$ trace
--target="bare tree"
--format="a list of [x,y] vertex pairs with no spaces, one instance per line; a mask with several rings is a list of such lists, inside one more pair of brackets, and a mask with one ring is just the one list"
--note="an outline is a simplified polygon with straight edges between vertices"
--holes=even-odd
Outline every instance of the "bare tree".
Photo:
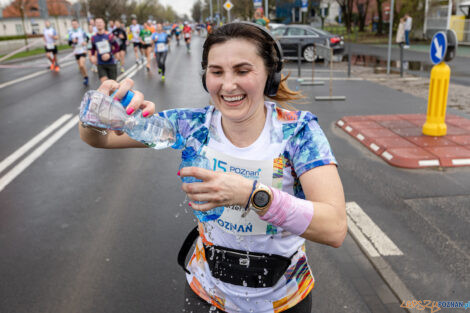
[[[33,0],[16,0],[9,4],[11,5],[4,10],[6,10],[10,11],[9,14],[11,16],[19,16],[21,17],[24,36],[25,44],[27,47],[28,43],[26,30],[25,23],[25,15],[28,16],[34,15],[39,15],[37,12],[39,12],[38,8],[37,7],[37,2]],[[29,48],[27,48],[27,51],[29,51]]]
[[194,3],[192,8],[191,11],[191,15],[194,21],[199,22],[202,20],[202,6],[203,6],[200,0],[199,0]]
[[383,32],[383,18],[382,5],[384,1],[385,0],[376,0],[376,4],[378,17],[377,32],[378,35],[381,35]]
[[357,0],[356,3],[356,7],[358,12],[359,22],[359,31],[362,32],[364,31],[366,19],[368,11],[369,5],[370,0],[367,0],[363,1]]
[[347,31],[347,33],[351,33],[352,24],[352,20],[353,6],[354,0],[336,0],[340,7],[343,15],[344,21]]

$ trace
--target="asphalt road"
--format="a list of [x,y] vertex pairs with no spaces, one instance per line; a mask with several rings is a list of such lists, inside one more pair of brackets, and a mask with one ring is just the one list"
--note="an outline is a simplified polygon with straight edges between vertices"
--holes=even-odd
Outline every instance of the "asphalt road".
[[[68,312],[191,312],[184,298],[185,275],[176,262],[177,252],[188,231],[194,226],[195,220],[180,188],[180,181],[176,174],[179,164],[179,152],[170,149],[159,151],[148,149],[102,150],[91,148],[81,141],[73,120],[85,91],[77,67],[73,64],[63,68],[60,73],[47,73],[0,88],[0,160],[4,162],[35,136],[67,113],[68,120],[0,172],[0,183],[11,179],[0,192],[0,312]],[[345,115],[395,113],[420,113],[425,105],[422,101],[373,83],[344,81],[335,82],[335,91],[349,96],[346,102],[321,103],[311,100],[314,95],[328,94],[328,86],[315,89],[297,86],[295,80],[290,80],[291,88],[301,88],[308,99],[296,106],[316,113],[338,159],[347,202],[355,202],[401,251],[402,255],[380,256],[418,300],[468,300],[469,235],[470,169],[408,171],[392,168],[360,146],[334,126],[335,121]],[[314,295],[314,312],[403,312],[395,290],[388,286],[363,252],[363,248],[349,234],[342,247],[336,249],[308,242],[309,261],[316,280]],[[180,107],[198,107],[207,105],[209,99],[200,82],[200,63],[203,39],[194,37],[191,54],[186,53],[184,46],[173,46],[167,60],[167,81],[161,84],[153,62],[150,74],[141,69],[133,76],[135,87],[156,103],[158,110]],[[21,69],[0,69],[0,82],[4,83],[37,72],[39,68]],[[98,87],[98,78],[91,74],[91,89]],[[71,130],[63,130],[63,137],[56,134],[71,120]],[[133,66],[133,52],[129,48],[128,67]],[[57,142],[43,146],[56,135]]]

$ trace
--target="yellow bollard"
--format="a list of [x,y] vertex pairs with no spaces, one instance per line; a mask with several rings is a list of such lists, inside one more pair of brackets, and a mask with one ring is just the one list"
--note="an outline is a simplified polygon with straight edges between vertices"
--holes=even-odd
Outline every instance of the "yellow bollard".
[[423,134],[430,136],[445,136],[447,132],[447,127],[445,123],[446,108],[447,104],[449,82],[451,69],[446,63],[442,62],[433,67],[431,72],[429,92],[428,100],[427,117],[425,124],[423,126]]

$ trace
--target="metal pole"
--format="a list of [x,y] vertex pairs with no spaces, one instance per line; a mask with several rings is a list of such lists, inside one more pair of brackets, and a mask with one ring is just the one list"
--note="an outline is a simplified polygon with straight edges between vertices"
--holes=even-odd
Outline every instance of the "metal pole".
[[447,21],[446,29],[450,29],[450,22],[452,10],[452,0],[449,0],[448,4]]
[[403,70],[404,66],[403,62],[404,56],[404,52],[403,43],[400,43],[400,77],[403,77]]
[[230,10],[227,11],[228,17],[228,23],[232,22],[231,21],[231,19]]
[[265,0],[265,9],[264,13],[265,11],[264,15],[269,19],[269,13],[268,4],[268,0]]
[[210,2],[210,22],[213,23],[213,11],[212,0],[208,1]]
[[298,63],[298,79],[302,78],[301,77],[301,46],[299,43],[297,46]]
[[351,75],[351,64],[352,52],[352,48],[351,44],[348,44],[348,77],[352,76]]
[[217,7],[218,16],[217,27],[221,26],[220,25],[221,16],[220,5],[220,0],[217,0],[218,9]]
[[430,0],[425,0],[425,10],[424,21],[423,30],[424,36],[426,39],[427,27],[427,23],[428,7],[428,1]]
[[330,48],[330,76],[329,93],[331,99],[332,96],[332,73],[333,57],[333,50],[334,49]]
[[312,84],[314,81],[314,67],[315,61],[316,49],[315,44],[313,48],[314,55],[312,63]]
[[394,6],[394,0],[392,0],[390,10],[389,29],[388,51],[387,56],[387,75],[390,74],[390,66],[391,50],[392,38],[393,24]]

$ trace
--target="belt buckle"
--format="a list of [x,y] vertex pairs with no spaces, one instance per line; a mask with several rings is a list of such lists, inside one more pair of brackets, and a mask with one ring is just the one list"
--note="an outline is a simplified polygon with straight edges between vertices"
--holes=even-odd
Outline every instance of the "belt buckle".
[[248,256],[247,258],[239,258],[239,264],[243,266],[246,266],[248,268],[250,264],[250,260]]

